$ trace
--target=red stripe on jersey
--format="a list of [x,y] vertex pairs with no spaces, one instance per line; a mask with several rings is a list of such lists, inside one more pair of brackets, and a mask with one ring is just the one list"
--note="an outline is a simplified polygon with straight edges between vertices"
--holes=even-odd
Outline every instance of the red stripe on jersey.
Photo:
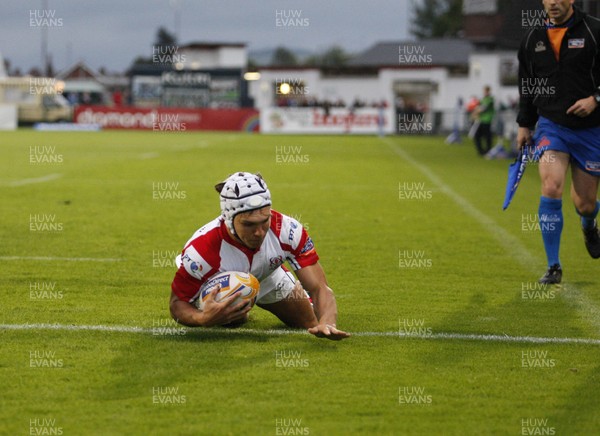
[[223,229],[225,225],[223,221],[221,225],[212,229],[206,233],[201,235],[189,242],[183,250],[182,255],[191,244],[196,249],[210,265],[214,267],[220,265],[220,257],[219,257],[221,242],[223,238]]
[[171,285],[171,288],[173,292],[180,300],[189,302],[189,300],[193,298],[200,288],[203,282],[189,275],[182,265],[177,271]]
[[202,280],[192,277],[185,269],[183,265],[178,269],[172,282],[171,289],[180,300],[188,301],[194,297],[204,282],[219,271],[221,261],[220,256],[220,249],[222,238],[221,226],[212,229],[189,242],[182,251],[182,257],[187,249],[191,245],[202,256],[212,268],[204,274]]
[[271,219],[270,228],[279,239],[282,228],[283,216],[283,215],[275,210],[271,209]]

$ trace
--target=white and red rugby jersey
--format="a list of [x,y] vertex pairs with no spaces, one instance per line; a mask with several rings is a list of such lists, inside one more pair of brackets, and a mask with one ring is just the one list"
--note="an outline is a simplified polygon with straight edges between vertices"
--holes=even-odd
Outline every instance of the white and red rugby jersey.
[[191,301],[203,283],[216,273],[229,271],[251,272],[260,282],[267,277],[287,260],[294,270],[315,264],[319,259],[311,239],[306,231],[298,221],[271,209],[271,220],[270,227],[260,248],[255,250],[246,247],[232,238],[227,229],[222,217],[218,217],[195,232],[182,251],[181,265],[175,275],[171,288],[178,298],[185,301]]

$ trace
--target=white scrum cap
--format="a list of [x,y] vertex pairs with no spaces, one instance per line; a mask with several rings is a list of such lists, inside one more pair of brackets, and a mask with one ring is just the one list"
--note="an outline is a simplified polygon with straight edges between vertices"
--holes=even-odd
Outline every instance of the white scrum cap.
[[215,186],[220,195],[220,200],[221,212],[225,222],[230,231],[235,234],[233,223],[234,218],[237,214],[254,210],[271,205],[271,195],[266,183],[260,174],[254,174],[246,172],[236,172],[220,183]]

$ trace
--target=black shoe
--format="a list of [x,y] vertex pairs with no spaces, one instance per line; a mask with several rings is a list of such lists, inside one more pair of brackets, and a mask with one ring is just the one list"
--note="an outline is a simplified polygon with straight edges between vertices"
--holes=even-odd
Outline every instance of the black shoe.
[[594,221],[594,225],[590,230],[583,229],[585,244],[588,251],[591,257],[595,259],[600,258],[600,235],[596,221]]
[[544,276],[539,279],[537,283],[544,284],[560,284],[562,277],[562,270],[559,264],[554,264],[548,269]]

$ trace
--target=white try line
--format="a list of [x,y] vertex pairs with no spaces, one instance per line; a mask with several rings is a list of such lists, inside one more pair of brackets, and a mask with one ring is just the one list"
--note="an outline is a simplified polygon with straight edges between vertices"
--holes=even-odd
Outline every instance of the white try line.
[[[223,333],[245,335],[276,336],[291,336],[310,335],[306,330],[267,329],[263,330],[258,329],[240,328],[229,329],[225,328],[201,328],[193,329],[182,327],[153,327],[92,325],[41,324],[0,324],[0,330],[14,330],[18,331],[29,330],[51,330],[80,332],[81,331],[93,331],[127,333],[137,333],[160,336],[168,336],[175,331],[187,333],[193,331],[211,333]],[[383,337],[403,339],[434,340],[446,340],[484,342],[511,343],[536,344],[579,344],[600,346],[600,339],[586,338],[552,337],[515,336],[492,334],[435,333],[427,334],[408,334],[399,332],[387,331],[385,332],[349,332],[356,337]]]
[[24,260],[29,261],[60,261],[83,262],[118,262],[123,261],[126,259],[118,258],[99,258],[77,257],[63,257],[41,256],[0,256],[0,261]]
[[58,179],[62,177],[62,174],[56,173],[55,174],[51,174],[44,176],[36,178],[31,178],[18,180],[8,183],[8,186],[13,187],[17,187],[32,184],[43,183]]

